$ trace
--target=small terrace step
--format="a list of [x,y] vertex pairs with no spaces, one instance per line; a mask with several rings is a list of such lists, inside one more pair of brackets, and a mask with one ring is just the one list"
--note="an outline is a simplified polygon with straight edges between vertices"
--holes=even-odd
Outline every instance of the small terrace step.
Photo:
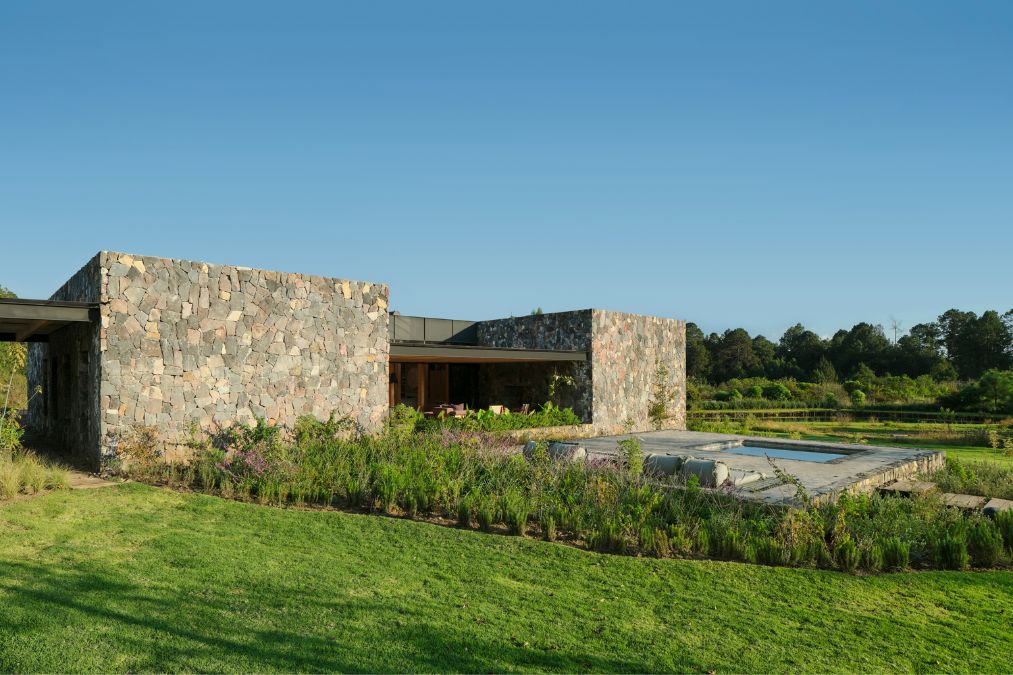
[[983,497],[972,495],[949,493],[943,493],[942,497],[943,501],[946,505],[966,510],[980,510],[985,506],[987,499]]
[[984,506],[983,510],[986,515],[995,517],[999,512],[1013,510],[1013,500],[1008,500],[995,498],[991,498]]
[[888,494],[907,496],[923,495],[937,490],[937,486],[933,483],[925,481],[909,480],[899,480],[891,484],[880,488],[880,492]]

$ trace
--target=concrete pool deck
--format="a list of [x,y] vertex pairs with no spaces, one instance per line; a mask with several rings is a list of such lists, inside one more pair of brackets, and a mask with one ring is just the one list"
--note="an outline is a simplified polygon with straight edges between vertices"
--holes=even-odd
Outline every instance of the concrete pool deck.
[[773,459],[779,469],[798,478],[814,502],[832,500],[844,492],[869,492],[887,483],[933,470],[944,466],[944,455],[939,451],[793,440],[688,431],[657,431],[617,436],[587,438],[572,441],[585,449],[589,457],[616,457],[619,453],[617,441],[632,436],[639,438],[645,455],[690,456],[694,458],[724,462],[732,472],[754,472],[762,475],[762,479],[734,488],[726,488],[737,497],[772,504],[789,504],[797,491],[794,485],[785,485],[779,481],[766,457],[735,454],[729,451],[730,447],[745,442],[753,442],[784,449],[838,453],[847,456],[827,462],[819,462],[780,458]]

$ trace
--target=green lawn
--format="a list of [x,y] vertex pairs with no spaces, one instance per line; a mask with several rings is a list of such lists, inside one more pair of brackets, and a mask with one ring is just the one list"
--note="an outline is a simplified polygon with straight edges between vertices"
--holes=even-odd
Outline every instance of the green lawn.
[[279,671],[505,671],[530,670],[661,671],[1009,671],[1013,642],[1013,573],[911,573],[859,578],[832,572],[770,568],[731,563],[643,559],[589,553],[564,546],[375,516],[278,509],[132,484],[89,491],[61,491],[0,506],[0,671]]

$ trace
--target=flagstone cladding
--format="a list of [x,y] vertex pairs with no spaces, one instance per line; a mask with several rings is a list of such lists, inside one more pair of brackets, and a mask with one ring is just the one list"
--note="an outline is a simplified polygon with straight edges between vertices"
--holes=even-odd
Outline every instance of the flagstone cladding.
[[382,284],[103,251],[78,274],[86,277],[67,284],[91,290],[82,299],[99,299],[101,322],[98,331],[98,424],[100,452],[104,457],[114,451],[117,441],[130,427],[140,424],[156,427],[163,442],[170,446],[184,442],[193,424],[207,431],[262,416],[272,423],[290,426],[302,415],[352,417],[366,430],[378,429],[387,410],[388,310],[389,287]]

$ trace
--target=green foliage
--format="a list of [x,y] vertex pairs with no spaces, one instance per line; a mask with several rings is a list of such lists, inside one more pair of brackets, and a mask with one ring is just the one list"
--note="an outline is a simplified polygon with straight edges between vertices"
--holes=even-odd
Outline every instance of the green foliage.
[[759,564],[778,566],[783,566],[791,563],[791,557],[783,544],[772,537],[768,536],[759,536],[752,542],[753,552],[752,558]]
[[975,567],[988,568],[993,567],[1000,559],[1003,549],[1003,538],[998,528],[988,520],[982,519],[974,523],[967,532],[967,547],[971,562]]
[[415,408],[399,403],[390,409],[386,421],[386,430],[388,435],[398,439],[406,440],[410,438],[418,426],[424,421],[424,417]]
[[930,474],[927,478],[935,483],[945,492],[976,495],[988,498],[1013,499],[1013,467],[989,461],[971,461],[961,460],[948,456],[944,467]]
[[866,399],[866,394],[860,389],[856,388],[850,392],[850,396],[852,404],[856,407],[861,407],[865,405]]
[[884,569],[893,570],[902,570],[908,567],[910,559],[910,546],[898,536],[892,536],[884,539],[881,545],[883,557],[883,565]]
[[0,500],[5,500],[21,494],[35,494],[46,490],[67,488],[68,484],[68,476],[66,470],[59,466],[43,460],[30,452],[19,451],[0,453]]
[[960,570],[967,568],[969,564],[969,555],[964,538],[959,534],[944,534],[935,542],[935,555],[937,564],[943,569]]
[[482,532],[491,532],[495,521],[495,508],[493,500],[487,496],[479,501],[476,510],[476,519]]
[[835,546],[834,556],[839,569],[848,572],[853,572],[858,566],[860,561],[861,555],[857,546],[850,536],[846,536]]
[[526,532],[530,507],[528,500],[518,491],[510,491],[501,498],[501,503],[500,507],[502,515],[502,520],[506,523],[509,533],[516,536],[524,536]]
[[542,513],[539,524],[543,539],[547,541],[554,541],[557,536],[557,525],[555,517],[550,513]]
[[559,426],[570,426],[579,425],[582,421],[571,408],[560,408],[549,401],[537,410],[527,414],[512,413],[505,411],[500,415],[487,410],[469,411],[465,417],[440,416],[436,417],[425,417],[408,406],[398,406],[411,411],[411,416],[406,412],[399,413],[405,420],[402,428],[408,428],[408,418],[411,418],[410,429],[420,431],[433,431],[445,429],[472,431],[495,432]]
[[813,378],[815,382],[824,384],[829,383],[837,382],[837,374],[835,369],[831,362],[825,357],[821,357],[813,372]]
[[21,425],[18,412],[14,409],[4,410],[0,409],[0,451],[8,453],[21,448],[24,431]]
[[[642,449],[635,437],[622,445],[623,462],[553,462],[543,450],[527,459],[500,436],[442,428],[431,433],[405,432],[404,425],[392,424],[379,437],[348,433],[341,422],[303,420],[294,434],[261,423],[233,429],[215,438],[195,438],[189,443],[194,456],[189,464],[165,464],[139,429],[135,461],[124,469],[142,480],[208,491],[227,497],[269,504],[316,504],[456,521],[459,526],[494,531],[500,523],[515,536],[525,536],[534,516],[544,537],[582,544],[595,550],[666,557],[693,554],[774,565],[817,566],[844,570],[944,566],[950,559],[939,553],[940,533],[959,533],[961,542],[976,520],[935,500],[842,496],[837,504],[812,504],[803,490],[798,491],[795,508],[783,509],[740,501],[719,492],[703,490],[695,478],[682,485],[662,483],[644,475]],[[976,565],[987,563],[986,549],[976,540],[970,545]],[[972,469],[953,464],[951,474],[970,481]],[[775,467],[774,471],[788,484],[794,478]],[[992,541],[1001,536],[1002,526],[992,527]]]
[[678,395],[678,391],[672,383],[670,370],[663,364],[659,364],[654,374],[651,396],[648,405],[648,418],[659,429],[671,415],[670,407],[675,401]]
[[996,514],[995,519],[995,523],[1001,535],[1007,549],[1013,552],[1013,510],[1005,510]]
[[627,474],[632,481],[636,481],[642,476],[644,467],[644,457],[640,438],[636,436],[632,436],[618,441],[618,445],[621,453],[624,458]]
[[763,397],[769,400],[780,401],[791,399],[793,397],[790,389],[782,383],[773,383],[763,388]]

